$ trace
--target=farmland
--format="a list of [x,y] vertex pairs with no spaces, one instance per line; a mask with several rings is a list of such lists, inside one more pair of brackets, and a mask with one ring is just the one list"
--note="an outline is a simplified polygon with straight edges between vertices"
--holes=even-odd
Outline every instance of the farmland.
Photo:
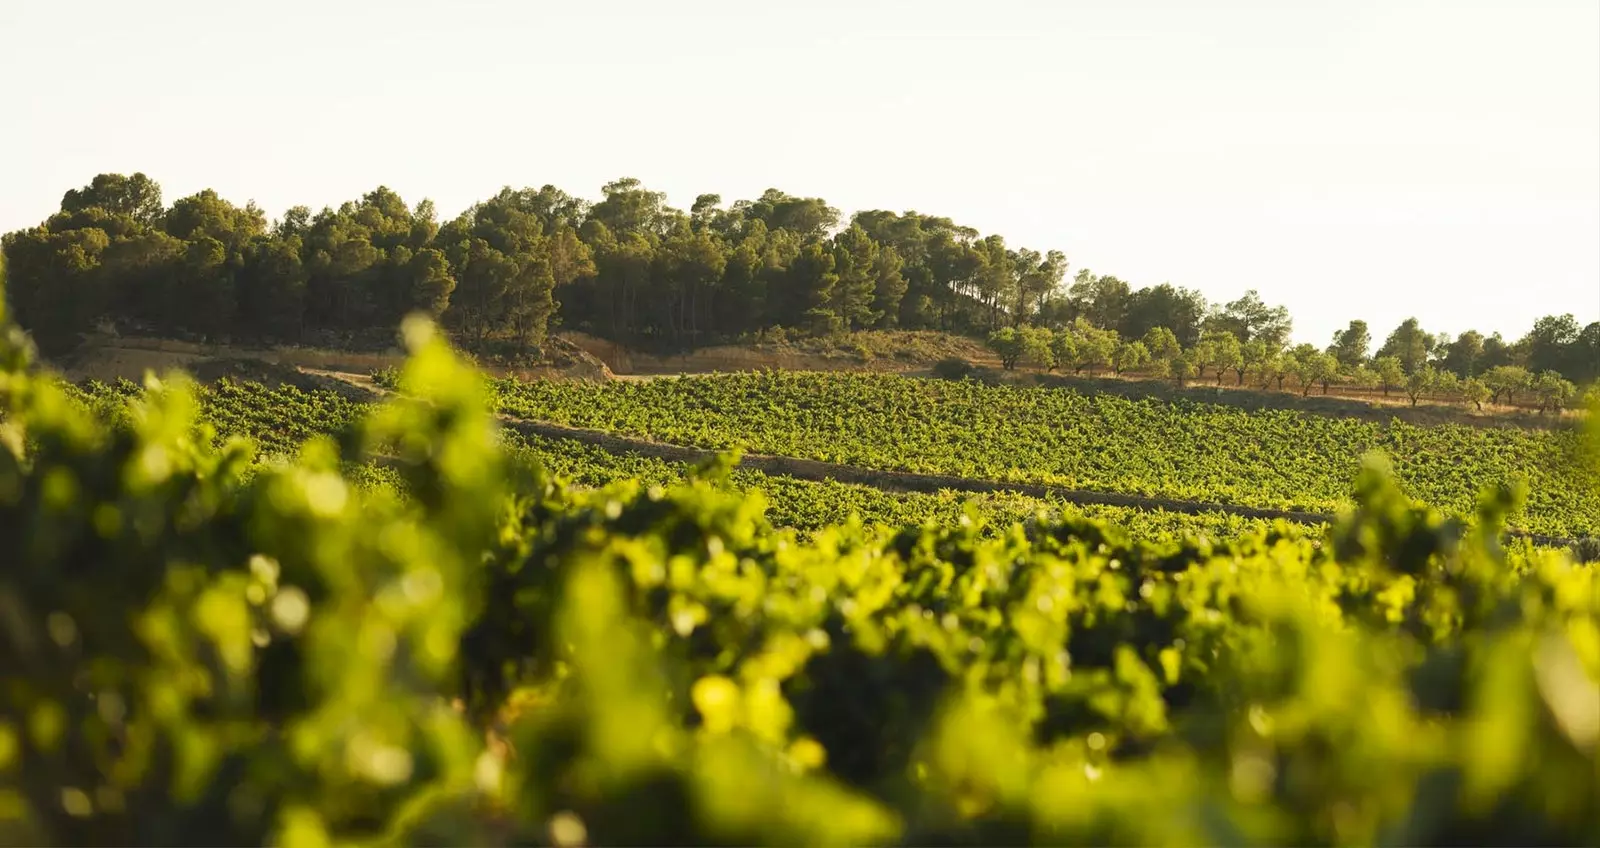
[[[481,381],[435,342],[422,342],[386,400],[239,382],[64,386],[10,367],[0,385],[6,420],[27,434],[27,460],[0,462],[0,534],[21,540],[8,581],[26,581],[7,650],[32,683],[0,699],[0,770],[23,815],[0,823],[16,841],[161,842],[166,834],[204,832],[219,841],[309,844],[323,838],[515,843],[1118,844],[1581,841],[1596,830],[1592,679],[1600,673],[1600,575],[1566,551],[1501,540],[1506,523],[1575,534],[1594,513],[1577,432],[1426,428],[880,377],[757,374],[607,386]],[[732,447],[859,465],[1231,503],[1341,510],[1330,527],[1069,503],[1008,493],[916,493],[678,462],[498,426],[500,413],[689,445]],[[1370,448],[1412,452],[1385,468],[1361,463]],[[214,754],[182,766],[184,740],[201,740]],[[1419,492],[1439,494],[1444,511],[1411,499]]]
[[[722,482],[735,491],[761,494],[774,525],[806,532],[853,519],[888,526],[955,523],[978,520],[991,532],[1043,515],[1094,518],[1112,522],[1138,538],[1154,542],[1174,540],[1188,534],[1219,538],[1266,529],[1272,522],[1215,514],[1195,515],[1094,504],[1081,505],[1005,492],[987,494],[895,492],[827,480],[808,480],[735,469]],[[234,435],[252,440],[263,454],[291,457],[314,435],[337,439],[353,431],[369,406],[328,391],[307,391],[284,385],[270,388],[258,383],[224,380],[195,387],[200,423],[211,427],[218,443]],[[598,488],[627,479],[646,487],[680,484],[697,476],[695,466],[633,454],[616,453],[573,439],[548,438],[506,430],[500,434],[507,456],[519,462],[538,466],[579,487]],[[143,390],[127,380],[114,384],[91,382],[70,388],[75,398],[111,418]]]
[[935,473],[1003,481],[1034,481],[1073,488],[1258,507],[1332,512],[1351,505],[1351,483],[1369,451],[1385,453],[1406,493],[1451,512],[1469,514],[1482,487],[1524,479],[1530,487],[1527,511],[1515,523],[1533,532],[1580,536],[1600,528],[1600,501],[1590,472],[1574,455],[1579,443],[1572,432],[1385,424],[1277,410],[1248,412],[1225,406],[1133,400],[1111,396],[877,375],[767,372],[608,384],[496,381],[500,409],[512,415],[709,448],[733,448],[875,468]]

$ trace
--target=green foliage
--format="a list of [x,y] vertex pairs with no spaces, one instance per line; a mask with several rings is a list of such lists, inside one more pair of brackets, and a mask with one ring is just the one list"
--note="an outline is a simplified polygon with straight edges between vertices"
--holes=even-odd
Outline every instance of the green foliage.
[[1554,371],[1545,371],[1540,373],[1533,383],[1533,389],[1540,399],[1540,413],[1549,410],[1558,411],[1570,403],[1577,393],[1574,385]]
[[1343,368],[1352,369],[1366,362],[1371,341],[1371,335],[1367,322],[1353,319],[1345,329],[1336,333],[1332,344],[1327,352],[1333,354]]
[[1024,354],[1024,339],[1022,335],[1016,328],[1006,327],[990,333],[987,340],[988,347],[1000,358],[1003,369],[1012,370]]
[[1407,382],[1406,371],[1400,359],[1394,356],[1381,356],[1374,360],[1374,371],[1385,397],[1392,388],[1405,386]]
[[1408,318],[1392,332],[1375,355],[1379,358],[1393,357],[1399,361],[1405,373],[1411,375],[1428,363],[1428,356],[1435,343],[1435,337],[1421,329],[1418,319]]
[[[1364,455],[1377,449],[1394,459],[1398,479],[1408,492],[1455,514],[1471,514],[1478,490],[1525,474],[1533,488],[1527,511],[1514,520],[1519,529],[1565,537],[1595,532],[1600,507],[1591,472],[1570,460],[1577,435],[1569,430],[1486,429],[1455,425],[1423,426],[1328,417],[1289,411],[1245,411],[1233,407],[1079,394],[1065,390],[983,385],[975,381],[947,382],[868,374],[806,374],[773,372],[596,384],[497,381],[501,410],[508,414],[706,448],[733,448],[876,468],[1002,480],[1025,480],[1080,489],[1331,513],[1350,503],[1349,484]],[[1323,364],[1332,369],[1332,357],[1318,353]]]
[[1492,396],[1493,392],[1484,382],[1476,378],[1469,378],[1461,382],[1461,389],[1463,396],[1477,408],[1481,410],[1483,402],[1489,400]]
[[976,367],[971,363],[958,357],[948,357],[936,362],[932,368],[932,373],[938,378],[948,380],[961,380],[972,376]]
[[1087,368],[1092,373],[1097,369],[1112,365],[1119,341],[1115,330],[1101,329],[1086,319],[1080,317],[1067,327],[1059,331],[1057,339],[1051,343],[1058,365],[1071,368],[1077,373]]
[[1533,375],[1526,369],[1519,366],[1501,365],[1489,369],[1483,376],[1483,382],[1491,390],[1493,399],[1499,401],[1502,397],[1507,404],[1513,402],[1517,392],[1533,388],[1535,383]]
[[1197,363],[1197,355],[1193,352],[1184,352],[1168,361],[1168,373],[1180,388],[1184,385],[1185,380],[1198,376],[1199,370]]
[[1135,371],[1145,366],[1151,360],[1148,350],[1142,342],[1138,341],[1120,343],[1113,353],[1113,366],[1118,374],[1128,371]]
[[[1256,291],[1211,307],[1199,292],[1166,284],[1137,289],[1115,276],[1079,269],[1069,287],[1064,253],[1009,246],[1003,237],[916,212],[860,211],[841,227],[840,213],[820,198],[795,197],[775,188],[725,207],[718,195],[700,195],[686,214],[635,178],[613,180],[594,204],[553,187],[504,189],[444,223],[430,200],[411,206],[386,186],[321,212],[294,206],[272,225],[255,205],[236,206],[208,188],[164,207],[159,185],[143,175],[100,174],[87,186],[66,192],[58,211],[38,226],[4,235],[3,252],[12,266],[11,300],[18,320],[51,356],[65,355],[97,328],[208,341],[282,342],[367,350],[392,347],[394,326],[412,312],[432,317],[477,353],[522,360],[537,358],[552,327],[584,331],[661,353],[735,341],[782,326],[822,339],[870,329],[939,330],[981,340],[999,328],[1032,326],[1060,333],[1043,365],[1084,371],[1116,366],[1120,343],[1142,342],[1161,376],[1185,347],[1203,376],[1291,373],[1270,363],[1288,344],[1292,323],[1285,307],[1267,305]],[[1416,318],[1402,323],[1376,353],[1408,375],[1429,364],[1465,379],[1504,366],[1554,372],[1578,386],[1600,377],[1600,321],[1581,327],[1572,315],[1550,315],[1513,343],[1468,329],[1455,339],[1424,332]],[[1369,325],[1357,319],[1333,339],[1334,373],[1352,374],[1368,361]],[[1381,368],[1385,393],[1406,383]]]
[[1152,361],[1158,363],[1166,363],[1179,356],[1182,352],[1179,341],[1173,331],[1163,326],[1157,326],[1152,328],[1143,336],[1142,341]]
[[1412,406],[1416,405],[1420,397],[1424,394],[1439,389],[1442,375],[1431,366],[1424,365],[1408,376],[1406,384],[1406,390]]
[[502,492],[483,399],[470,391],[473,380],[437,343],[420,347],[407,372],[433,402],[397,406],[369,422],[365,437],[375,443],[396,441],[422,496],[410,505],[362,498],[332,464],[336,456],[326,441],[310,443],[296,464],[252,467],[248,444],[234,439],[217,448],[194,438],[196,403],[184,381],[157,381],[133,403],[126,428],[102,427],[53,384],[21,369],[15,340],[1,346],[0,405],[10,437],[0,452],[0,525],[8,567],[0,582],[7,688],[0,700],[0,726],[10,743],[3,758],[6,842],[167,843],[204,833],[217,842],[263,842],[282,828],[324,828],[351,837],[378,836],[435,787],[471,778],[475,737],[437,696],[452,667],[477,562],[473,551],[491,545]]
[[1223,379],[1229,369],[1240,367],[1243,363],[1243,348],[1239,338],[1233,331],[1222,329],[1214,329],[1206,332],[1194,350],[1195,363],[1202,377],[1207,368],[1211,369],[1219,386]]
[[849,524],[820,528],[804,545],[767,525],[760,495],[727,491],[710,468],[682,486],[570,489],[497,447],[485,388],[419,324],[406,332],[415,354],[395,383],[407,394],[362,415],[347,460],[390,457],[407,497],[351,485],[329,440],[315,437],[293,463],[251,466],[248,444],[195,439],[201,406],[179,380],[133,395],[124,424],[110,427],[22,365],[15,333],[0,349],[0,551],[0,650],[8,685],[0,693],[0,834],[18,843],[830,844],[1585,843],[1597,835],[1595,685],[1600,678],[1600,606],[1595,569],[1495,540],[1518,495],[1512,488],[1483,497],[1469,527],[1411,502],[1375,467],[1360,476],[1356,510],[1323,540],[1270,528],[1224,543],[1193,540],[1151,548],[1111,525],[1071,517],[985,535],[975,521],[884,531]]
[[1314,384],[1322,383],[1326,395],[1328,382],[1337,377],[1338,369],[1337,360],[1330,354],[1312,350],[1298,355],[1296,359],[1296,375],[1302,387],[1302,395],[1307,395]]
[[[1186,535],[1224,539],[1266,529],[1269,523],[1220,513],[1192,514],[1101,505],[1080,505],[1004,492],[977,495],[951,491],[936,493],[890,492],[859,485],[769,475],[750,470],[708,469],[626,453],[617,453],[572,439],[551,439],[502,431],[501,440],[510,462],[527,467],[541,467],[578,488],[601,488],[626,479],[645,485],[671,486],[693,480],[710,480],[735,491],[762,494],[773,526],[794,529],[803,535],[849,521],[894,526],[975,522],[981,533],[990,534],[1042,517],[1078,516],[1113,522],[1135,539],[1165,546]],[[252,439],[272,462],[293,458],[303,442],[323,437],[348,445],[360,431],[360,421],[378,407],[351,402],[329,391],[307,391],[226,380],[194,389],[198,403],[195,436],[219,445],[236,436]],[[109,387],[91,382],[66,391],[101,420],[122,427],[130,426],[132,406],[143,390],[126,381]],[[386,456],[373,463],[344,462],[343,471],[360,486],[402,494],[407,487]],[[375,376],[378,385],[398,390],[401,372],[391,369]]]
[[1021,360],[1053,368],[1055,361],[1051,346],[1052,337],[1049,329],[1025,327],[1007,327],[992,332],[987,339],[988,346],[1000,359],[1004,368],[1011,371]]

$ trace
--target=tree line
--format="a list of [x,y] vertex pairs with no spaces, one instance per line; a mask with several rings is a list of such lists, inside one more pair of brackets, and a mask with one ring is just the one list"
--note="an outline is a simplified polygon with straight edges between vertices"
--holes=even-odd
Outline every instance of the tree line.
[[[592,202],[551,187],[503,190],[443,223],[428,199],[411,206],[385,186],[320,213],[298,205],[273,222],[253,203],[238,206],[209,189],[165,205],[159,183],[139,174],[99,174],[87,186],[65,192],[59,210],[38,226],[3,236],[12,308],[46,351],[68,350],[96,326],[204,340],[359,346],[389,345],[402,316],[418,310],[438,319],[467,347],[482,351],[536,352],[554,325],[649,349],[680,349],[735,340],[775,327],[822,336],[862,329],[934,329],[977,336],[1007,330],[1014,338],[1052,336],[1051,364],[1087,358],[1087,368],[1177,366],[1179,379],[1232,370],[1241,384],[1250,371],[1307,369],[1314,378],[1328,362],[1287,348],[1292,323],[1285,307],[1265,304],[1254,290],[1231,302],[1212,304],[1197,291],[1164,283],[1142,288],[1081,268],[1070,280],[1064,253],[1009,246],[1003,238],[917,211],[862,210],[847,221],[824,201],[769,189],[756,199],[726,203],[716,194],[702,194],[683,212],[631,177],[610,182]],[[1484,380],[1495,368],[1517,368],[1582,384],[1600,377],[1600,321],[1581,328],[1572,315],[1548,316],[1515,343],[1470,331],[1455,337],[1425,332],[1414,318],[1399,326],[1371,358],[1368,325],[1356,320],[1326,350],[1333,377],[1397,387],[1419,372]],[[1398,359],[1402,381],[1385,360]]]
[[1600,383],[1595,382],[1600,323],[1580,329],[1571,315],[1545,317],[1524,338],[1509,346],[1497,335],[1486,338],[1472,330],[1456,338],[1422,331],[1418,319],[1407,319],[1371,354],[1372,337],[1366,321],[1354,320],[1323,350],[1308,342],[1288,347],[1286,315],[1250,330],[1244,316],[1250,313],[1264,314],[1255,292],[1208,314],[1195,344],[1185,347],[1168,327],[1154,327],[1138,338],[1129,338],[1080,316],[1061,328],[1038,326],[1007,327],[991,332],[986,341],[1008,371],[1023,361],[1053,371],[1135,373],[1172,378],[1180,387],[1190,380],[1212,378],[1215,383],[1283,390],[1291,379],[1305,396],[1319,385],[1325,395],[1335,386],[1405,393],[1414,407],[1424,395],[1472,403],[1481,410],[1485,402],[1536,403],[1540,413],[1568,408],[1579,393],[1572,375],[1591,384],[1590,393],[1600,396]]

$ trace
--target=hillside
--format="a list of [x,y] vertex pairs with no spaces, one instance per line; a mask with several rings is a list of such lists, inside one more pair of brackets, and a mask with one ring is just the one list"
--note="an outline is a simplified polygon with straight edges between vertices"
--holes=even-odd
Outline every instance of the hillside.
[[[39,721],[6,752],[27,817],[4,832],[30,843],[165,842],[160,833],[207,834],[216,842],[304,844],[383,832],[404,843],[1193,844],[1197,842],[1375,842],[1400,827],[1407,842],[1453,843],[1487,832],[1573,843],[1594,830],[1593,699],[1596,570],[1559,553],[1495,540],[1510,493],[1490,493],[1471,528],[1411,501],[1371,468],[1354,481],[1355,509],[1326,529],[1228,522],[1138,525],[1138,513],[1065,514],[989,529],[973,508],[940,511],[923,527],[820,524],[801,538],[764,518],[765,491],[784,499],[784,481],[677,470],[561,444],[496,440],[491,411],[535,387],[592,416],[614,398],[652,399],[640,419],[715,436],[766,395],[774,422],[808,415],[846,453],[887,435],[863,403],[908,414],[897,434],[946,436],[957,419],[982,429],[981,406],[1028,419],[1026,431],[967,458],[998,463],[1049,424],[1096,418],[1106,453],[1151,423],[1130,406],[1061,392],[863,375],[753,375],[628,383],[497,383],[489,396],[437,346],[406,365],[389,400],[372,406],[329,392],[217,382],[200,390],[197,412],[220,431],[264,439],[280,458],[257,464],[241,444],[190,442],[197,421],[173,393],[91,386],[81,413],[53,396],[54,386],[0,369],[0,410],[34,440],[27,461],[0,465],[0,538],[30,540],[0,586],[20,576],[35,590],[14,594],[5,644],[26,662],[31,686],[0,694],[0,717],[47,714],[85,740],[148,738],[159,752],[207,739],[217,758],[186,767],[197,788],[175,793],[161,771],[104,768],[103,747],[55,746]],[[1168,424],[1201,434],[1333,435],[1325,417],[1290,425],[1271,414],[1199,408],[1172,412]],[[1461,455],[1521,465],[1545,434],[1449,431]],[[600,488],[572,487],[518,461],[519,451],[559,455]],[[813,509],[847,497],[849,487],[818,483]],[[1485,759],[1486,732],[1527,742]],[[1435,787],[1438,773],[1462,774],[1476,790]],[[1283,456],[1241,457],[1264,468]]]
[[1576,457],[1575,431],[1416,425],[1311,415],[1287,410],[1248,411],[1228,406],[1079,394],[1071,391],[911,379],[889,374],[765,372],[604,384],[499,381],[496,386],[501,410],[511,415],[707,448],[732,448],[871,468],[1058,485],[1066,487],[1278,509],[1330,512],[1350,504],[1350,485],[1368,452],[1384,452],[1410,494],[1458,513],[1471,514],[1480,489],[1524,479],[1532,485],[1526,529],[1557,535],[1584,535],[1600,527],[1600,506],[1590,473]]

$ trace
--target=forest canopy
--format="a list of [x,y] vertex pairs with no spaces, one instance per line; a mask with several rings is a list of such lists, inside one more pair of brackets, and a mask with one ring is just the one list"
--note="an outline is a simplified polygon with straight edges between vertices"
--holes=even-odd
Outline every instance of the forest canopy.
[[[994,343],[1011,362],[1029,358],[1025,327],[1071,333],[1050,359],[1077,367],[1159,368],[1163,374],[1215,373],[1304,374],[1303,383],[1339,379],[1404,390],[1408,382],[1436,382],[1432,372],[1505,385],[1495,398],[1533,387],[1547,373],[1581,385],[1600,375],[1600,321],[1582,325],[1572,314],[1545,316],[1517,341],[1469,330],[1453,338],[1408,319],[1377,344],[1366,321],[1355,320],[1326,347],[1288,347],[1293,324],[1287,309],[1252,292],[1214,304],[1198,291],[1166,283],[1140,288],[1114,276],[1071,268],[1063,251],[1009,245],[1004,237],[916,211],[865,210],[846,218],[825,200],[768,189],[760,197],[726,203],[717,194],[699,194],[687,212],[667,205],[666,196],[629,177],[606,184],[595,202],[553,187],[504,189],[444,222],[429,199],[412,204],[384,186],[334,208],[293,207],[273,222],[252,202],[239,206],[209,189],[166,204],[158,182],[137,173],[97,175],[88,185],[65,192],[58,211],[38,226],[4,235],[12,309],[45,352],[69,351],[84,334],[108,323],[119,330],[199,340],[388,347],[404,315],[421,312],[440,321],[466,349],[536,355],[551,328],[582,330],[639,348],[679,350],[742,339],[772,328],[824,336],[864,329],[926,329],[985,336],[1011,329]],[[1035,336],[1035,354],[1052,346]]]

